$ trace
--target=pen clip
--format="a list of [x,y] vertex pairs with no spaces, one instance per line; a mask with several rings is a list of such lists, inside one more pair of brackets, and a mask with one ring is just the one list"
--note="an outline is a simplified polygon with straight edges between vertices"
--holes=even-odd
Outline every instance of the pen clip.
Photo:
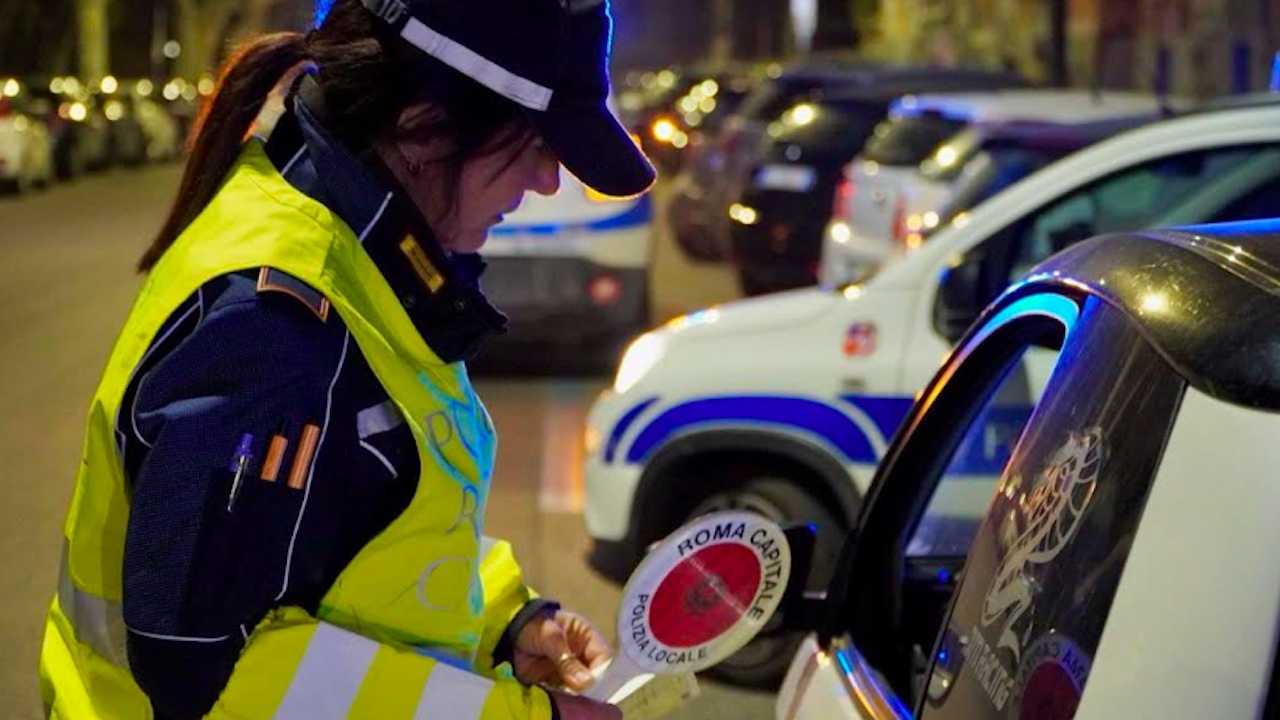
[[227,504],[227,512],[230,513],[243,482],[243,475],[252,457],[252,450],[253,434],[244,433],[230,463],[229,470],[234,473]]

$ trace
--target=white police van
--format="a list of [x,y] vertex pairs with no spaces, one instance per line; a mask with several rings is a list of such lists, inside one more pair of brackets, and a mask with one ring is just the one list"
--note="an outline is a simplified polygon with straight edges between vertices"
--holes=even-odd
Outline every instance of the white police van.
[[[819,543],[809,584],[821,588],[832,571],[843,533],[857,515],[872,474],[914,400],[979,311],[1017,277],[1058,250],[1092,235],[1162,224],[1167,216],[1182,224],[1280,215],[1280,104],[1266,104],[1191,114],[1121,134],[1054,164],[959,217],[918,250],[860,285],[802,290],[712,308],[679,319],[636,340],[622,359],[613,387],[594,404],[585,434],[586,527],[594,540],[591,563],[609,577],[623,578],[651,544],[692,516],[715,509],[747,508],[780,520],[817,522]],[[1052,368],[1052,356],[1030,353],[955,463],[954,472],[981,479],[997,473]],[[769,641],[749,648],[719,667],[720,674],[755,684],[778,680],[791,653]],[[978,482],[952,485],[954,496],[940,500],[967,508],[986,506],[989,485]],[[944,520],[933,529],[933,544],[969,532]]]
[[551,197],[529,194],[518,209],[492,230],[482,252],[488,266],[482,280],[486,295],[510,317],[509,332],[496,343],[519,348],[536,347],[577,352],[584,348],[621,351],[626,341],[649,327],[649,283],[653,252],[653,202],[649,194],[623,199],[605,197],[591,190],[562,169],[560,192]]

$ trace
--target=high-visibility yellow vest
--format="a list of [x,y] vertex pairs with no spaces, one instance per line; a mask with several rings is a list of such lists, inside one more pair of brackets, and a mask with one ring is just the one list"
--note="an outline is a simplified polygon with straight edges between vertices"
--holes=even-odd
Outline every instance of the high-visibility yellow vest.
[[460,363],[445,364],[430,350],[352,231],[332,212],[287,184],[255,141],[248,144],[220,192],[150,272],[117,343],[91,405],[81,467],[66,524],[62,576],[49,613],[40,663],[42,695],[53,717],[69,720],[135,720],[153,717],[148,700],[128,673],[121,608],[123,551],[130,500],[113,436],[119,407],[130,378],[166,319],[204,283],[219,275],[267,265],[312,285],[329,299],[378,378],[413,430],[422,467],[414,497],[405,512],[360,551],[323,599],[316,618],[297,608],[275,609],[250,635],[229,682],[209,718],[266,719],[549,718],[549,696],[514,680],[507,665],[491,670],[493,649],[509,621],[531,597],[508,545],[481,537],[481,525],[495,453],[494,430]]

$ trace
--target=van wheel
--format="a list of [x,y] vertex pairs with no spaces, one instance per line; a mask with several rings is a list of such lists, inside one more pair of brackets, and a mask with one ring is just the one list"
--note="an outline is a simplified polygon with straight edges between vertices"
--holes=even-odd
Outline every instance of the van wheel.
[[[762,515],[782,525],[805,522],[813,522],[818,529],[813,562],[806,586],[809,590],[825,590],[834,570],[846,530],[844,522],[836,518],[820,500],[791,480],[772,477],[758,477],[736,487],[716,492],[698,503],[685,522],[708,513],[725,510],[744,510]],[[708,671],[710,675],[737,685],[769,689],[776,688],[783,678],[803,637],[803,633],[770,633],[767,625],[763,633],[743,648]]]

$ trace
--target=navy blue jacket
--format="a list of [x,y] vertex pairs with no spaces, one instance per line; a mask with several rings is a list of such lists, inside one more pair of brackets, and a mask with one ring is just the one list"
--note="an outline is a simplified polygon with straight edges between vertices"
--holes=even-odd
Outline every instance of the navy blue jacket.
[[[336,312],[328,312],[321,294],[279,271],[256,270],[219,277],[205,284],[168,319],[131,380],[122,403],[117,432],[132,500],[125,550],[123,607],[131,672],[152,701],[158,720],[184,720],[205,715],[224,687],[249,632],[274,606],[295,605],[314,613],[327,590],[358,551],[406,508],[414,493],[420,468],[414,439]],[[395,247],[407,230],[424,239],[433,236],[369,154],[362,160],[322,129],[323,106],[311,88],[307,103],[295,99],[266,148],[289,183],[334,210],[357,234],[432,349],[448,362],[469,357],[486,335],[502,331],[506,319],[485,301],[477,280],[483,267],[478,257],[446,257],[434,242],[422,243],[448,278],[443,292],[426,289]],[[277,482],[243,482],[233,502],[224,491],[242,443],[255,459],[248,475],[257,478],[275,436],[287,440]],[[511,637],[528,619],[557,606],[549,601],[534,601],[515,619],[499,647],[499,660],[510,658]],[[306,425],[322,429],[322,439],[310,458],[296,455]],[[289,488],[284,480],[298,463],[308,479],[302,489]]]

